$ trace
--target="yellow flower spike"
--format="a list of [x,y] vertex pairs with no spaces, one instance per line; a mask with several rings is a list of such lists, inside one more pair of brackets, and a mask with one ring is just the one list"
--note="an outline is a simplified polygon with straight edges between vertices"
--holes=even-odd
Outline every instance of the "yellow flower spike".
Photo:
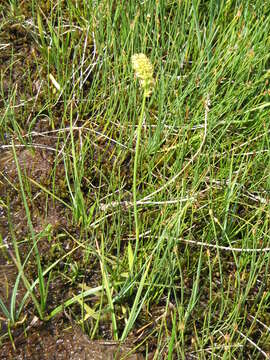
[[135,74],[135,75],[139,80],[141,86],[144,90],[145,92],[145,96],[148,97],[151,95],[153,88],[154,84],[153,71],[153,67],[150,61],[145,54],[141,53],[137,54],[134,54],[131,59],[133,70],[134,68]]

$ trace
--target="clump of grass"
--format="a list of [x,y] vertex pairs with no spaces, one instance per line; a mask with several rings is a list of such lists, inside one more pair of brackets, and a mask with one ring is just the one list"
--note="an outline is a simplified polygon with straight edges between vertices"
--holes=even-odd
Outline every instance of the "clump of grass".
[[[34,148],[45,156],[53,153],[52,174],[45,186],[36,179],[22,177],[17,183],[2,170],[2,183],[9,184],[12,197],[21,196],[21,205],[29,226],[29,257],[33,252],[36,264],[36,280],[28,280],[27,263],[22,262],[14,289],[11,311],[0,301],[3,315],[16,323],[15,296],[18,283],[24,280],[27,288],[23,303],[19,308],[22,312],[30,295],[39,317],[49,320],[68,307],[72,307],[74,316],[92,338],[101,338],[105,327],[112,338],[124,341],[130,333],[137,334],[137,346],[142,345],[146,355],[155,352],[156,358],[217,357],[233,358],[247,356],[253,359],[267,356],[269,349],[269,264],[270,260],[269,217],[269,65],[270,25],[267,7],[259,1],[249,2],[152,1],[128,2],[101,1],[97,4],[74,5],[71,1],[43,6],[34,1],[28,17],[19,16],[20,9],[15,1],[6,6],[0,28],[3,33],[15,19],[33,40],[25,66],[28,71],[22,87],[15,68],[24,52],[19,43],[12,44],[13,27],[1,42],[5,55],[0,62],[1,75],[0,82],[3,116],[0,122],[1,150],[18,146]],[[41,193],[66,209],[67,229],[55,230],[52,241],[67,251],[63,270],[58,269],[61,259],[53,259],[51,264],[41,262],[36,246],[38,235],[33,233],[30,204]],[[76,273],[71,295],[48,310],[45,277],[50,271],[50,282],[60,278],[65,285],[75,261],[70,253],[77,250]],[[9,211],[12,223],[13,202],[4,202]],[[22,98],[22,88],[29,89],[32,97]],[[136,87],[130,65],[130,60],[141,90]],[[15,248],[20,235],[10,233]],[[154,58],[156,85],[154,89],[153,66],[149,60]],[[55,174],[60,167],[64,176],[59,180]],[[38,299],[37,291],[44,296]]]

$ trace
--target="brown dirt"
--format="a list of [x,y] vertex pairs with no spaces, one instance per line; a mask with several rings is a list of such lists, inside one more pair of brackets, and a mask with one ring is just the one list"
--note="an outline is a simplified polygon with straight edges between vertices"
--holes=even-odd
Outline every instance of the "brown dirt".
[[120,345],[116,342],[112,341],[91,341],[82,331],[77,325],[65,329],[63,323],[50,322],[48,325],[37,322],[26,336],[22,332],[15,340],[15,345],[16,349],[13,349],[10,341],[2,346],[0,358],[2,360],[51,360],[55,359],[80,360],[111,360],[115,359],[140,360],[144,358],[142,354],[129,354],[133,346],[125,345]]

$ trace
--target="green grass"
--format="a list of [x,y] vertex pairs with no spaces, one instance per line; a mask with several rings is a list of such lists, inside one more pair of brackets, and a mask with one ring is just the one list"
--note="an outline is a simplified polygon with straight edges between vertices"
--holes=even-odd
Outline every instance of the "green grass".
[[[92,339],[102,338],[102,326],[108,327],[112,339],[124,341],[133,333],[138,338],[134,351],[141,345],[146,357],[153,351],[156,359],[184,359],[188,356],[201,359],[267,358],[270,352],[269,275],[269,184],[269,132],[270,22],[267,2],[257,1],[119,1],[106,0],[85,2],[80,5],[72,0],[43,5],[36,1],[28,2],[12,1],[0,7],[0,42],[7,57],[2,56],[0,84],[0,138],[5,166],[1,168],[0,209],[10,215],[9,226],[14,227],[14,203],[20,198],[28,229],[22,235],[17,229],[7,235],[13,242],[18,275],[9,309],[0,298],[3,315],[14,326],[25,310],[26,300],[32,302],[38,317],[49,320],[69,306],[74,317]],[[131,67],[131,55],[142,52],[146,54],[154,66],[155,88],[150,98],[145,98]],[[51,206],[57,206],[64,225],[52,228],[50,236],[35,224],[38,215],[45,215],[49,224]],[[21,155],[26,149],[39,164],[48,159],[50,170],[42,179],[42,171],[29,173]],[[49,285],[59,278],[70,293],[56,303],[51,302],[54,295]],[[25,297],[16,311],[16,294],[20,281],[25,288]],[[16,174],[11,176],[6,168],[13,162]],[[45,254],[41,244],[46,240],[51,250]],[[2,239],[0,249],[4,254],[5,244]]]

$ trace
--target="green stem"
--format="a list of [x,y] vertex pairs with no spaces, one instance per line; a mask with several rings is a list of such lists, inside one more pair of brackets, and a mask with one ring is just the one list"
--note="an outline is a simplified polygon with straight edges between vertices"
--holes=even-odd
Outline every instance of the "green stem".
[[137,206],[137,170],[138,166],[139,150],[140,146],[141,134],[143,119],[144,112],[146,100],[146,91],[144,91],[142,105],[141,112],[138,125],[137,131],[137,135],[135,153],[134,165],[133,176],[133,200],[134,214],[136,233],[136,241],[134,255],[133,268],[135,261],[136,257],[139,243],[139,224]]
[[[35,297],[33,292],[30,292],[31,296],[39,314],[41,320],[45,319],[44,318],[44,314],[46,306],[45,281],[43,275],[42,267],[38,249],[37,244],[34,228],[32,223],[30,211],[27,201],[22,178],[22,174],[18,160],[15,148],[14,142],[12,140],[12,146],[13,154],[17,170],[20,187],[21,195],[23,202],[26,214],[27,221],[33,243],[33,247],[35,254],[35,258],[37,265],[39,282],[40,300],[40,305],[38,302],[37,298]],[[19,252],[17,250],[17,258],[15,263],[19,271],[19,276],[21,276],[28,291],[30,288],[30,284],[27,279],[24,275],[19,256]]]

